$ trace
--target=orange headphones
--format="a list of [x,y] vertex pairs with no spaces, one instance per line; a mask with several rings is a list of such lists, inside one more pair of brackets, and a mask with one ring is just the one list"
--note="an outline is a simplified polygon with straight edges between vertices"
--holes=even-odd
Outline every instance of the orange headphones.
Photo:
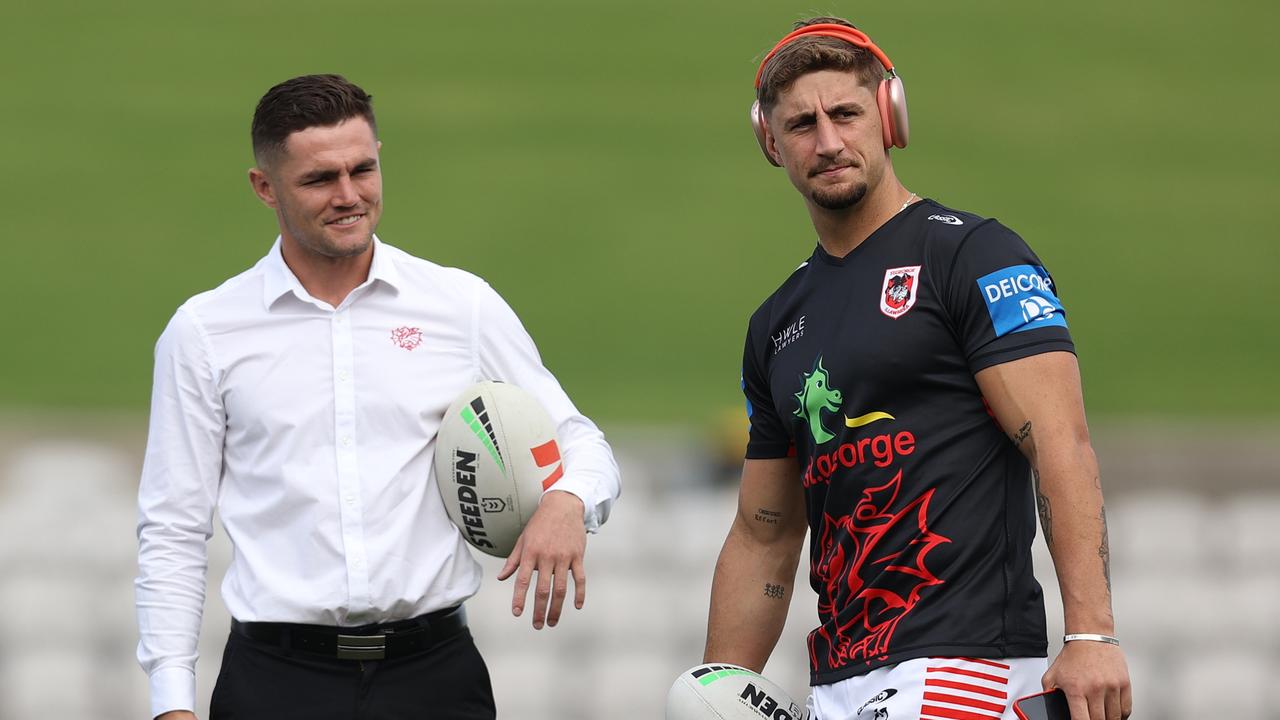
[[[886,69],[888,76],[879,83],[876,93],[878,107],[882,122],[884,148],[905,148],[908,142],[909,128],[905,89],[890,60],[885,53],[874,44],[866,34],[852,27],[831,23],[820,23],[803,27],[788,34],[765,56],[756,74],[755,87],[758,93],[764,68],[780,49],[799,37],[813,35],[837,38],[873,53]],[[766,121],[758,100],[752,103],[750,112],[753,129],[762,151],[771,164],[779,166],[767,149],[765,137]]]

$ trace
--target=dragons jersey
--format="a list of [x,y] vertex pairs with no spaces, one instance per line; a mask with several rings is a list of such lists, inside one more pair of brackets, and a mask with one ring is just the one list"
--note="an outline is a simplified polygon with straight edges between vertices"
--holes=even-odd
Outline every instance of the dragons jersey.
[[1051,277],[1021,238],[1001,224],[924,200],[895,215],[844,258],[832,257],[819,247],[751,317],[744,356],[743,383],[750,422],[749,459],[797,457],[810,529],[810,582],[818,596],[818,626],[808,637],[812,684],[827,684],[902,660],[933,656],[997,658],[1045,656],[1047,647],[1042,592],[1032,573],[1030,547],[1036,531],[1029,464],[990,415],[973,375],[984,368],[1042,352],[1075,351]]

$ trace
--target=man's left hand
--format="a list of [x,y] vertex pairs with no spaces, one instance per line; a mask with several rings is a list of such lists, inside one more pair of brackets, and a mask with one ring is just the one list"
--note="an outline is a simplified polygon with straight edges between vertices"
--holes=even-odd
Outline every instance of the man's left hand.
[[502,582],[516,572],[512,609],[513,615],[520,616],[524,609],[533,573],[537,572],[532,624],[535,629],[541,629],[545,621],[548,626],[555,626],[558,622],[567,587],[569,573],[573,575],[575,587],[575,607],[581,609],[585,600],[586,580],[583,562],[586,543],[583,502],[571,493],[553,490],[542,497],[539,506],[520,536],[497,579]]
[[1043,677],[1042,681],[1044,689],[1059,688],[1066,694],[1072,720],[1122,720],[1130,716],[1132,705],[1130,681],[1124,656],[1119,647],[1109,644],[1086,641],[1068,642]]

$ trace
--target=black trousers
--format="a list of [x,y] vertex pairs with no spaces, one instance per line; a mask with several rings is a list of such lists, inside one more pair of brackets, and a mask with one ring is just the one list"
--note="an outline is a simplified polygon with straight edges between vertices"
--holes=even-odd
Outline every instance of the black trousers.
[[468,629],[458,634],[423,652],[387,660],[365,661],[332,659],[257,642],[233,632],[229,637],[211,704],[211,720],[494,720],[496,714],[489,674]]

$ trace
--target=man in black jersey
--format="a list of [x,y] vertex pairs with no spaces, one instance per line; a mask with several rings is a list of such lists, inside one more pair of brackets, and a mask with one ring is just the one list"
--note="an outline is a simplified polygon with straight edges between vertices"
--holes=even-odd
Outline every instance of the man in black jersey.
[[[1130,716],[1131,690],[1110,607],[1109,553],[1099,473],[1085,423],[1079,373],[1066,318],[1049,273],[1020,237],[995,221],[946,207],[908,191],[895,175],[887,148],[906,145],[905,97],[885,54],[842,19],[805,20],[766,57],[757,80],[761,147],[803,196],[819,240],[813,253],[751,317],[742,365],[751,426],[736,518],[718,561],[713,585],[705,660],[762,669],[780,635],[806,530],[810,530],[810,580],[818,596],[819,626],[809,634],[813,714],[821,720],[876,717],[1013,718],[1012,700],[1054,686],[1066,691],[1074,720],[1115,720]],[[1062,589],[1067,634],[1064,649],[1049,666],[1042,592],[1031,571],[1036,506]]]

